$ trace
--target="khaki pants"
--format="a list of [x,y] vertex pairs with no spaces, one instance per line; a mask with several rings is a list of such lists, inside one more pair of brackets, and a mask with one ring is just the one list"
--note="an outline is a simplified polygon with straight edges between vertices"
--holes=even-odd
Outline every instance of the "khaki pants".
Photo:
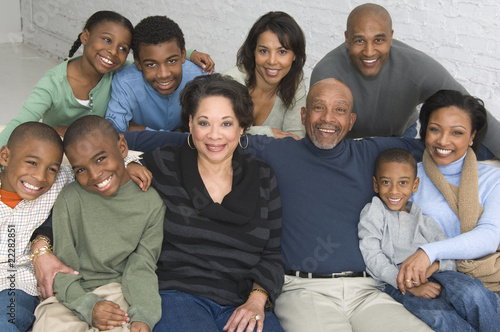
[[275,312],[286,332],[323,332],[339,331],[372,332],[396,332],[406,331],[410,332],[432,331],[428,326],[388,295],[376,288],[376,283],[371,277],[322,279],[322,278],[309,279],[290,276],[285,276],[285,282],[281,294],[276,301]]
[[[33,332],[83,332],[90,331],[95,332],[100,331],[96,328],[88,325],[88,323],[79,319],[72,311],[58,301],[54,295],[45,300],[36,308],[35,312],[36,320],[33,327]],[[92,291],[103,299],[111,301],[119,305],[122,310],[127,311],[129,306],[124,297],[119,283],[109,283]],[[130,331],[129,323],[124,326],[117,327],[109,331],[120,332]]]

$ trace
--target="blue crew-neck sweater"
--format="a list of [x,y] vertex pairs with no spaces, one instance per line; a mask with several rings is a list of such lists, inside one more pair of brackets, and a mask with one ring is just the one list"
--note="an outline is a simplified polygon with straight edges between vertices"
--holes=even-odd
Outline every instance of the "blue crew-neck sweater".
[[417,156],[421,155],[422,144],[418,141],[395,138],[378,138],[358,140],[344,139],[332,150],[317,149],[307,137],[299,141],[292,139],[272,139],[261,136],[251,136],[247,152],[255,155],[268,162],[275,172],[281,194],[283,215],[282,236],[282,247],[286,269],[317,273],[328,273],[348,271],[365,271],[365,264],[359,249],[358,226],[361,211],[374,195],[372,178],[374,170],[374,162],[379,153],[387,149],[396,147],[413,150]]

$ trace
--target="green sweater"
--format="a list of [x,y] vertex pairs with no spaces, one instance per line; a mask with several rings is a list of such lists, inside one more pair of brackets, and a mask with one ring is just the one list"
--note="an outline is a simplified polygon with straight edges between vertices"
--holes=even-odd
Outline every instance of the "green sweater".
[[13,130],[20,124],[31,121],[37,121],[41,120],[51,126],[63,126],[68,125],[77,119],[86,115],[98,115],[104,118],[110,97],[111,83],[113,72],[108,73],[103,76],[99,82],[89,93],[89,107],[81,105],[77,100],[69,84],[67,76],[67,68],[68,62],[76,59],[76,57],[68,61],[62,63],[48,71],[40,80],[34,88],[16,118],[12,119],[0,134],[0,146],[5,145]]
[[112,282],[121,283],[124,296],[130,306],[128,312],[131,322],[140,321],[148,324],[151,330],[161,317],[161,301],[158,289],[158,281],[155,272],[163,237],[163,222],[165,207],[157,192],[152,188],[144,193],[132,180],[121,187],[114,196],[106,197],[85,190],[76,181],[63,188],[55,203],[53,214],[54,252],[61,262],[80,272],[78,276],[60,273],[54,278],[54,290],[58,300],[72,310],[81,319],[92,325],[92,311],[95,304],[103,299],[90,291]]

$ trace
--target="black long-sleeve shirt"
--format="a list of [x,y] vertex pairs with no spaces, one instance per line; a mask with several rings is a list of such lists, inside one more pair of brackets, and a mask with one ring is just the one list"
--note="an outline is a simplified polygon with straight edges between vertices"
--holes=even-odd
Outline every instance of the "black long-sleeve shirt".
[[245,302],[254,282],[265,288],[273,302],[281,291],[284,277],[284,267],[280,245],[282,213],[280,195],[275,177],[269,165],[260,160],[237,151],[233,154],[233,177],[232,190],[223,200],[221,204],[214,203],[207,191],[199,174],[196,160],[197,152],[186,146],[166,146],[151,153],[144,154],[143,162],[153,174],[153,184],[167,206],[164,225],[164,240],[157,270],[160,290],[177,290],[211,299],[221,305],[240,305]]

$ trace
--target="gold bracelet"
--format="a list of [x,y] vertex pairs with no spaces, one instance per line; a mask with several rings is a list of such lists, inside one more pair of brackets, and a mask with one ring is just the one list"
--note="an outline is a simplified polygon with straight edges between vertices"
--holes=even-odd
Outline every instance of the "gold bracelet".
[[249,297],[252,293],[257,292],[259,292],[266,295],[266,297],[270,298],[269,297],[268,293],[265,289],[255,288],[249,293]]
[[268,309],[272,307],[272,304],[269,298],[269,296],[268,292],[264,289],[258,288],[254,288],[249,294],[249,298],[251,294],[255,292],[261,293],[265,295],[266,295],[267,298],[265,306],[265,309]]
[[31,254],[30,259],[32,263],[33,264],[34,264],[37,258],[42,255],[53,252],[50,246],[44,246],[42,247],[37,249]]
[[38,235],[31,243],[31,247],[32,246],[36,243],[40,241],[44,241],[46,242],[48,247],[51,247],[51,243],[50,239],[46,236],[42,235]]

